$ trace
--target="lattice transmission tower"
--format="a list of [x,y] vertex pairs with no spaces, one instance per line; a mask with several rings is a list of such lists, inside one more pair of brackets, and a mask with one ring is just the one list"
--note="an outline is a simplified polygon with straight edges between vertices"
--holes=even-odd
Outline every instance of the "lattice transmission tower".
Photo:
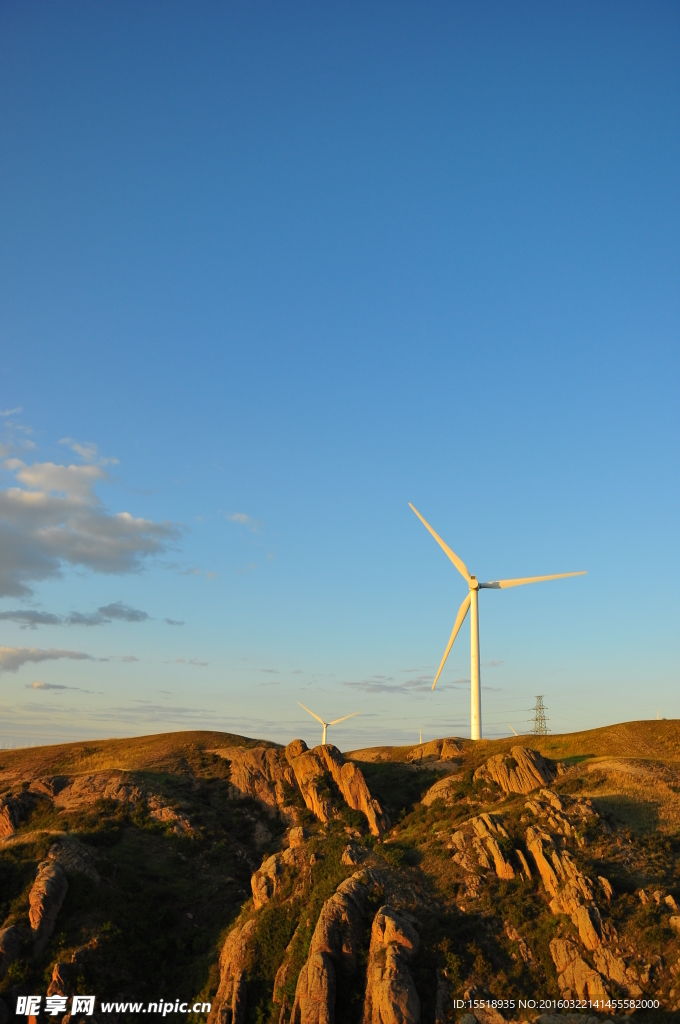
[[536,695],[536,703],[533,709],[534,713],[533,728],[533,734],[538,735],[547,735],[548,729],[547,725],[546,710],[543,700],[543,695]]

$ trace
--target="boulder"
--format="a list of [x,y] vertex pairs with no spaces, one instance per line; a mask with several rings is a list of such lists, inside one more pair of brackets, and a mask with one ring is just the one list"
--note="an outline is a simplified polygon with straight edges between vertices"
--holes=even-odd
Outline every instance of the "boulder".
[[208,1019],[208,1024],[243,1024],[245,1019],[246,999],[246,981],[244,975],[244,968],[248,942],[255,931],[257,920],[253,918],[232,930],[226,940],[220,955],[220,983]]
[[413,926],[390,906],[382,906],[373,920],[367,972],[367,981],[362,1024],[419,1024],[421,1017],[420,1000],[407,963],[418,950],[419,938]]
[[568,940],[555,938],[550,943],[550,950],[558,975],[558,984],[560,991],[565,999],[572,998],[596,1000],[606,999],[607,995],[601,976],[583,960],[575,944]]
[[474,780],[483,779],[497,784],[507,793],[516,793],[525,794],[545,786],[554,780],[555,774],[543,757],[537,751],[519,746],[513,746],[510,753],[494,755],[474,772]]
[[451,775],[438,780],[424,795],[421,802],[426,806],[430,806],[434,801],[440,799],[444,800],[447,807],[452,805],[458,792],[459,782],[459,778],[455,775]]
[[65,898],[68,887],[66,876],[62,868],[51,860],[45,860],[39,864],[37,875],[29,895],[29,919],[36,953],[42,952],[53,932],[57,916]]

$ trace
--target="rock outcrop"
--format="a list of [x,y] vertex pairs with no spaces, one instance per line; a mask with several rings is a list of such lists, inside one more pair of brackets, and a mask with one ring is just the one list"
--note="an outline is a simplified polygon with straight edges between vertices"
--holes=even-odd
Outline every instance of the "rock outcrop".
[[287,807],[286,787],[295,787],[295,776],[281,748],[258,746],[256,747],[238,747],[221,749],[214,752],[230,761],[232,796],[249,796],[259,801],[273,814],[278,810],[289,820],[294,821],[294,809]]
[[98,772],[75,777],[58,790],[54,798],[55,806],[66,811],[74,811],[90,806],[100,800],[110,800],[116,803],[127,804],[135,807],[145,802],[152,818],[171,827],[176,834],[184,834],[193,832],[189,819],[173,808],[159,796],[150,792],[124,773]]
[[35,952],[42,952],[53,932],[57,917],[66,895],[68,884],[65,873],[59,865],[50,860],[45,860],[39,864],[37,875],[29,896],[29,917]]
[[373,880],[368,872],[358,872],[342,882],[334,895],[324,903],[310,943],[308,957],[299,974],[289,1024],[334,1024],[337,974],[344,978],[353,975],[356,970],[358,952],[361,941],[363,920],[368,890]]
[[605,999],[607,995],[601,976],[583,960],[575,944],[566,939],[554,938],[550,943],[550,950],[558,975],[558,985],[563,998],[568,999],[577,998],[581,1000],[588,999],[592,1001]]
[[608,948],[601,946],[595,950],[593,957],[594,963],[598,971],[604,978],[613,981],[631,997],[636,998],[642,995],[642,990],[638,983],[640,979],[634,966],[627,967],[623,959],[617,956]]
[[11,795],[6,795],[0,799],[0,838],[14,834],[22,822],[26,818],[37,801],[36,796],[26,791]]
[[362,1024],[419,1024],[421,1017],[420,1000],[407,963],[419,948],[419,938],[411,923],[390,906],[382,906],[373,920],[367,972],[367,981]]
[[243,1024],[245,1017],[247,991],[244,970],[248,942],[256,928],[256,919],[252,918],[240,927],[234,928],[227,938],[220,954],[220,983],[208,1019],[208,1024]]
[[409,751],[406,758],[410,762],[416,762],[441,760],[445,761],[460,757],[462,750],[462,745],[459,740],[451,738],[444,738],[430,741],[424,744],[420,744]]
[[507,793],[527,794],[554,781],[555,774],[543,757],[536,751],[520,746],[513,746],[510,754],[499,754],[492,757],[475,771],[474,780],[483,779],[497,784]]
[[508,839],[507,832],[501,823],[496,821],[488,812],[464,822],[451,838],[451,845],[456,851],[453,855],[453,861],[468,872],[474,872],[477,866],[485,871],[491,869],[490,853],[496,874],[500,879],[509,880],[515,878],[515,871],[510,863],[505,858],[497,838]]
[[378,837],[382,836],[388,824],[380,804],[371,795],[361,770],[351,761],[345,761],[338,748],[331,744],[320,745],[309,751],[303,740],[296,740],[287,746],[285,752],[306,805],[322,823],[330,820],[334,811],[332,796],[326,781],[326,772],[330,775],[348,806],[361,812],[366,816],[371,833]]
[[251,876],[251,887],[254,905],[257,910],[269,901],[277,890],[285,867],[302,867],[305,863],[305,853],[303,847],[291,847],[267,858],[258,870]]

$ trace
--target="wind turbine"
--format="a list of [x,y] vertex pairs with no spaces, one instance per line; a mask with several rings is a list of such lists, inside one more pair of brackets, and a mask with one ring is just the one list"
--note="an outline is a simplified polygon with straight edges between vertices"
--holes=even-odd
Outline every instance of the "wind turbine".
[[327,728],[355,716],[359,715],[362,712],[357,712],[327,723],[313,712],[298,701],[297,703],[323,726],[322,746],[326,744],[326,740]]
[[471,609],[471,740],[478,740],[482,738],[480,661],[479,644],[478,591],[482,589],[505,589],[521,585],[587,574],[585,571],[533,577],[508,579],[484,583],[479,583],[475,576],[471,575],[463,562],[440,537],[413,505],[409,503],[411,508],[444,551],[469,585],[469,593],[460,606],[448,644],[432,686],[433,691],[459,631],[469,610]]

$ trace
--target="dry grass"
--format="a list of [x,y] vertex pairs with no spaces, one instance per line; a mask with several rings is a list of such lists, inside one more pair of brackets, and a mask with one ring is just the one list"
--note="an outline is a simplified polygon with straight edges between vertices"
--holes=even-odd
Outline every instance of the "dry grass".
[[237,735],[205,731],[190,731],[121,739],[113,739],[0,751],[0,779],[7,783],[14,780],[40,777],[63,773],[78,774],[104,770],[177,772],[188,768],[205,752],[214,748],[241,745],[253,746],[257,744],[272,745],[266,741],[250,739]]

